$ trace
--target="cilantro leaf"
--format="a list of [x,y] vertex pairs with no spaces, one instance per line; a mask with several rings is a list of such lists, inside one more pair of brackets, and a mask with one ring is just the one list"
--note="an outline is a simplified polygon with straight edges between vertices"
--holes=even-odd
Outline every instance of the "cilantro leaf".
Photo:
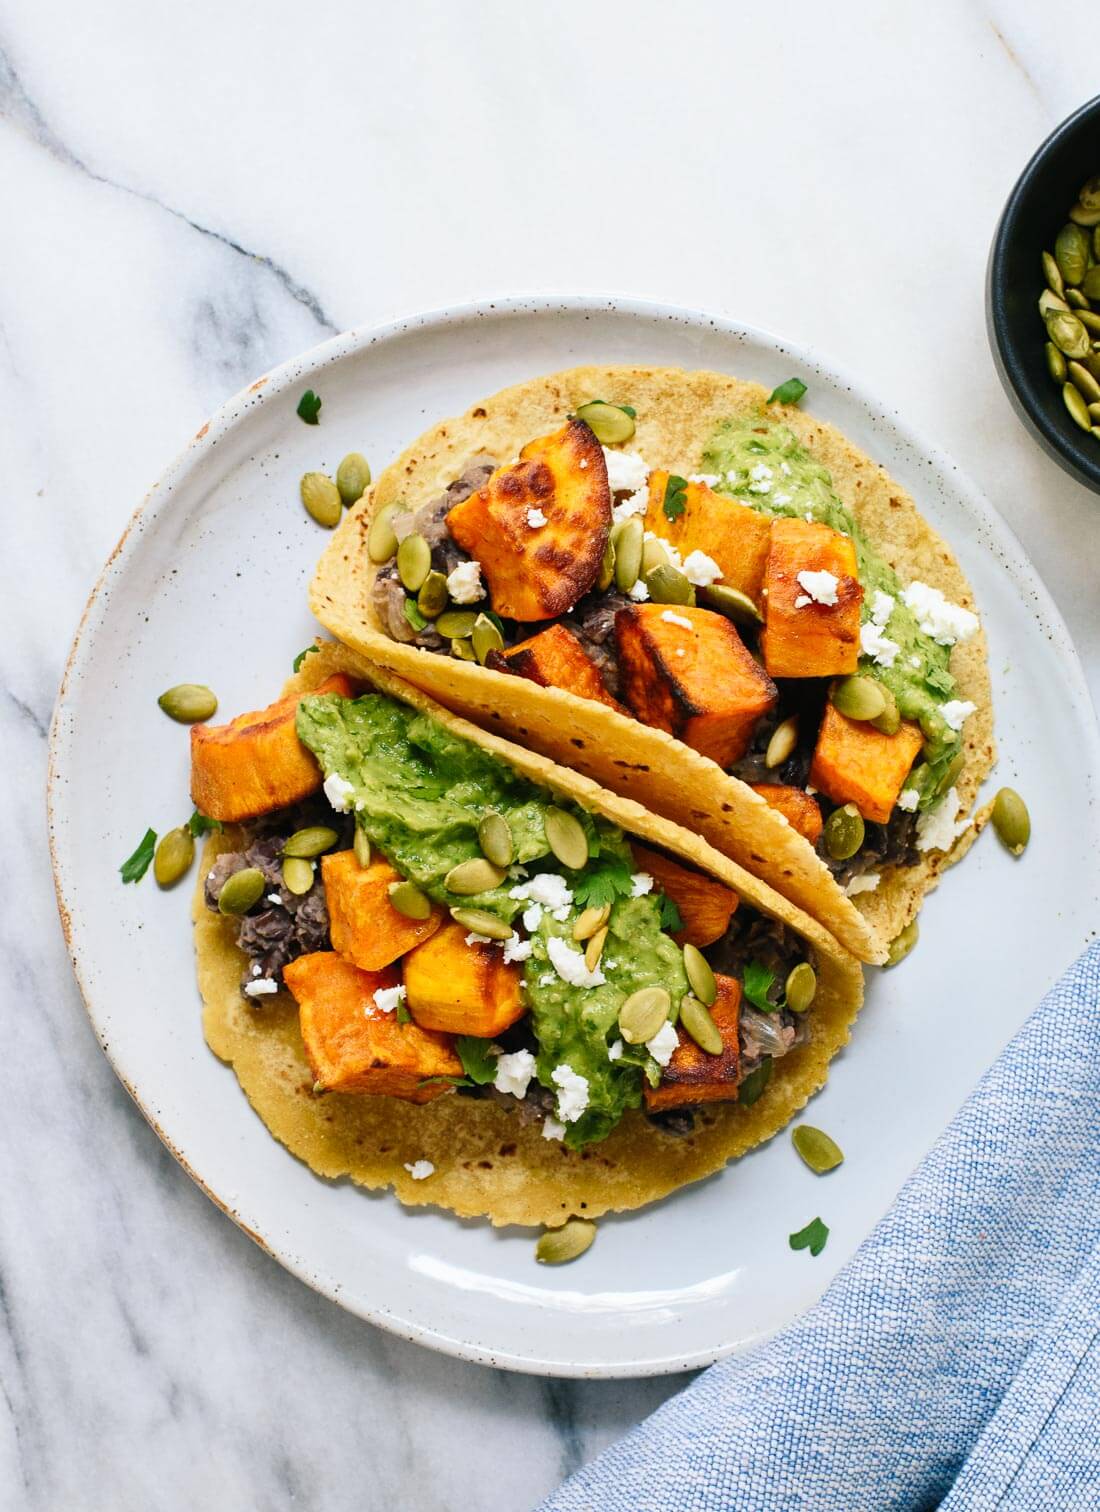
[[788,1236],[791,1250],[809,1249],[811,1256],[816,1257],[824,1250],[829,1234],[829,1229],[819,1217],[815,1217],[812,1221],[799,1231]]
[[317,425],[319,420],[319,414],[322,404],[321,398],[311,389],[307,389],[302,395],[297,406],[297,414],[306,424]]
[[757,1101],[770,1081],[773,1061],[771,1057],[764,1057],[756,1068],[742,1079],[738,1091],[738,1102],[744,1106],[750,1106]]
[[211,832],[220,832],[222,828],[221,821],[209,818],[195,809],[188,821],[188,827],[192,836],[197,839]]
[[468,1078],[455,1076],[439,1075],[419,1080],[417,1088],[438,1084],[446,1084],[457,1087],[463,1087],[473,1085]]
[[119,868],[123,883],[136,883],[144,876],[153,858],[158,834],[150,827],[145,833],[134,852],[126,859]]
[[683,921],[682,916],[675,902],[667,894],[662,893],[659,900],[660,914],[660,923],[662,930],[668,933],[675,934],[683,928]]
[[396,1020],[399,1024],[404,1025],[412,1022],[411,1015],[407,1006],[406,1002],[403,1000],[397,1003],[395,1014]]
[[791,378],[776,387],[769,396],[767,403],[771,404],[777,402],[788,404],[797,404],[808,390],[806,384],[797,378]]
[[688,481],[679,475],[669,474],[667,481],[662,506],[664,515],[670,522],[674,521],[685,511],[686,505],[685,493]]
[[768,993],[776,981],[775,973],[758,961],[753,960],[746,963],[743,974],[743,992],[748,1001],[763,1012],[775,1012],[783,1003],[770,1000]]
[[406,598],[404,606],[405,616],[411,626],[418,632],[422,631],[427,627],[428,621],[421,613],[414,598]]
[[292,667],[294,673],[298,673],[306,656],[317,652],[320,648],[315,644],[311,644],[301,651],[293,660]]
[[624,859],[613,856],[587,871],[573,886],[574,902],[579,908],[592,907],[600,908],[614,903],[617,897],[630,897],[632,890],[632,872],[630,863]]
[[477,1085],[487,1085],[495,1081],[498,1057],[491,1053],[493,1046],[492,1041],[470,1036],[460,1036],[456,1039],[455,1047],[470,1083]]

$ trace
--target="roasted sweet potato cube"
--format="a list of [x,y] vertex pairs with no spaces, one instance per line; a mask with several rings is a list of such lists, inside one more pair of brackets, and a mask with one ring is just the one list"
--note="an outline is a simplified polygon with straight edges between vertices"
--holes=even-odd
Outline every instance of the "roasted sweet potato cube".
[[632,850],[638,869],[652,876],[659,887],[678,908],[684,927],[673,936],[680,945],[689,943],[702,948],[722,938],[740,901],[738,895],[728,887],[670,859],[661,853],[633,842]]
[[[760,638],[766,669],[775,678],[825,677],[856,672],[859,658],[862,588],[858,580],[856,550],[851,539],[819,522],[785,518],[773,520],[765,578],[765,625]],[[813,590],[819,591],[822,597],[831,597],[829,579],[822,584],[800,581],[800,574],[825,572],[835,579],[835,603],[818,602]]]
[[504,963],[501,947],[477,942],[466,944],[467,928],[451,922],[407,955],[404,965],[407,1005],[414,1020],[423,1028],[485,1038],[502,1033],[526,1012],[521,990],[522,976],[520,965]]
[[679,1045],[662,1073],[659,1085],[655,1089],[646,1085],[644,1092],[646,1108],[652,1112],[711,1101],[729,1099],[736,1096],[740,1079],[740,1053],[739,1030],[741,983],[735,978],[717,974],[718,996],[710,1012],[722,1036],[724,1048],[719,1056],[708,1055],[691,1040],[682,1029],[678,1029]]
[[923,742],[922,730],[915,724],[904,720],[895,735],[886,735],[865,722],[851,720],[827,703],[819,731],[810,773],[810,783],[838,804],[853,803],[865,819],[884,824],[889,821],[901,790]]
[[749,506],[719,495],[703,482],[688,482],[682,494],[684,510],[671,522],[664,513],[663,506],[669,473],[655,470],[649,477],[649,494],[645,523],[647,529],[676,547],[684,558],[695,549],[704,552],[722,569],[721,584],[741,591],[759,605],[769,549],[771,520]]
[[448,512],[447,523],[454,540],[479,563],[496,613],[524,622],[556,618],[570,609],[594,585],[606,546],[611,520],[611,500],[602,448],[587,425],[573,418],[556,432],[530,442],[521,452],[519,461],[497,469],[483,487]]
[[451,1090],[445,1083],[421,1084],[430,1077],[462,1076],[462,1066],[449,1035],[435,1033],[409,1022],[400,1022],[395,1011],[383,1011],[374,1001],[374,993],[400,985],[400,971],[392,967],[380,972],[365,972],[331,951],[303,955],[283,969],[284,981],[298,1003],[303,1045],[316,1082],[329,1091],[383,1095],[423,1104]]
[[583,648],[575,635],[565,625],[555,624],[504,653],[500,658],[507,670],[544,686],[556,687],[594,701],[598,701],[623,713],[625,709],[606,689],[598,668]]
[[[191,727],[191,797],[195,806],[203,815],[224,822],[235,822],[256,817],[296,803],[321,787],[322,774],[313,755],[298,739],[295,726],[297,706],[305,692],[286,696],[263,710],[242,714],[223,726],[196,724]],[[344,674],[334,674],[311,693],[336,693],[350,697],[354,688]]]
[[755,792],[787,819],[789,824],[812,844],[816,844],[823,828],[823,818],[820,807],[812,795],[797,787],[783,784],[755,783],[749,784]]
[[725,769],[740,757],[749,746],[756,723],[776,702],[778,692],[767,674],[753,658],[730,621],[722,615],[692,607],[644,603],[619,610],[615,623],[624,695],[635,716],[644,723],[666,730]]
[[443,910],[435,907],[428,919],[420,921],[409,918],[394,909],[388,895],[389,884],[400,880],[399,874],[383,859],[373,860],[367,868],[361,867],[352,849],[323,856],[321,863],[333,950],[366,971],[380,971],[430,936],[443,924]]

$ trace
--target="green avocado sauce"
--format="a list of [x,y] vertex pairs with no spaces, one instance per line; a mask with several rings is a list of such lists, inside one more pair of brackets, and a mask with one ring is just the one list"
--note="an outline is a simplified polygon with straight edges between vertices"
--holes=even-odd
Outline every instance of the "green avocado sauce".
[[[608,1047],[618,1038],[617,1015],[625,997],[641,986],[662,985],[677,1004],[688,990],[679,947],[661,930],[659,893],[636,898],[621,895],[635,866],[627,839],[619,829],[540,788],[482,749],[456,736],[434,720],[384,695],[367,695],[353,700],[330,694],[302,698],[297,713],[297,735],[316,756],[326,777],[336,774],[353,786],[356,822],[393,867],[440,904],[486,909],[511,924],[529,904],[509,895],[516,881],[473,897],[450,894],[443,880],[454,865],[481,855],[476,826],[489,811],[503,815],[512,831],[516,861],[532,876],[545,871],[563,875],[572,891],[583,896],[592,878],[614,874],[619,880],[600,968],[607,980],[595,987],[574,986],[560,978],[548,955],[548,941],[560,937],[576,950],[571,928],[583,905],[575,900],[563,921],[544,908],[524,970],[525,991],[538,1048],[536,1072],[540,1084],[557,1093],[552,1071],[563,1063],[588,1080],[588,1109],[566,1127],[565,1143],[574,1148],[605,1138],[627,1109],[640,1106],[645,1076],[655,1078],[657,1067],[642,1047],[626,1047],[620,1060],[608,1060]],[[565,871],[550,852],[543,825],[550,807],[567,807],[584,826],[589,842],[589,862],[579,872]]]
[[[890,689],[904,718],[918,722],[925,734],[925,771],[915,771],[910,783],[919,787],[921,809],[935,802],[937,786],[962,745],[962,736],[946,725],[939,708],[952,696],[956,683],[949,669],[951,650],[920,630],[917,618],[901,600],[902,584],[834,490],[829,471],[814,460],[787,426],[761,417],[745,417],[721,422],[703,456],[703,470],[721,477],[714,489],[772,517],[810,517],[850,537],[856,548],[859,579],[864,590],[862,621],[870,621],[876,589],[892,596],[896,602],[883,632],[902,649],[889,669],[864,656],[860,658],[860,673],[877,679]],[[753,478],[753,470],[764,463],[773,476]]]

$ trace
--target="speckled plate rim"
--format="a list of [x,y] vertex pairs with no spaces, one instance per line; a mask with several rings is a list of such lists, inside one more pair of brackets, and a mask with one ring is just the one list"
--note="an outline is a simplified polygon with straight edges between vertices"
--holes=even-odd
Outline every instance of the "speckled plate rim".
[[[89,597],[70,650],[51,725],[47,788],[49,843],[60,918],[73,969],[92,1027],[116,1074],[164,1145],[212,1201],[264,1250],[305,1283],[339,1305],[398,1336],[463,1359],[528,1373],[591,1378],[625,1378],[695,1369],[760,1342],[767,1332],[757,1332],[688,1353],[575,1364],[487,1346],[349,1297],[338,1277],[316,1270],[274,1239],[244,1201],[234,1205],[194,1166],[149,1105],[130,1070],[125,1044],[109,1039],[72,935],[71,912],[75,883],[68,870],[62,835],[65,812],[64,789],[58,779],[73,736],[64,727],[68,700],[85,658],[93,656],[96,633],[106,613],[111,589],[125,572],[135,531],[153,527],[171,495],[252,406],[269,403],[347,356],[415,331],[428,332],[487,318],[606,314],[652,323],[666,321],[729,338],[733,352],[739,343],[760,344],[851,397],[864,408],[869,421],[945,478],[1028,598],[1030,610],[1057,653],[1088,747],[1089,772],[1100,773],[1100,736],[1083,672],[1064,621],[1014,533],[950,459],[887,409],[869,401],[854,378],[818,358],[810,349],[777,337],[760,328],[683,307],[628,296],[550,294],[512,295],[430,310],[343,333],[280,365],[229,399],[197,433],[154,484],[129,521]],[[1100,822],[1089,812],[1100,849]]]

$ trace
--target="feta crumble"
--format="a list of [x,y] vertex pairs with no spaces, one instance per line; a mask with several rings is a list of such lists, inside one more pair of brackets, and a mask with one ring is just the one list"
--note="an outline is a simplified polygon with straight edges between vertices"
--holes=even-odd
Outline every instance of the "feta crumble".
[[613,508],[613,518],[616,523],[624,521],[635,515],[644,515],[648,507],[648,487],[643,487],[629,496]]
[[772,469],[762,462],[755,465],[749,472],[750,481],[748,487],[748,491],[759,494],[765,494],[771,492],[773,475]]
[[354,785],[335,772],[324,779],[323,790],[332,808],[338,812],[347,812],[351,809],[355,793]]
[[481,580],[480,563],[474,559],[459,563],[447,576],[446,583],[449,596],[457,604],[470,604],[478,601],[484,597],[484,588]]
[[253,979],[244,985],[244,991],[245,995],[252,998],[278,993],[278,985],[275,981],[268,978]]
[[504,942],[503,949],[503,959],[506,964],[526,961],[530,956],[533,949],[533,941],[521,939],[517,932],[513,931],[509,939]]
[[[557,917],[557,911],[563,909],[568,910],[573,901],[573,894],[563,877],[555,873],[541,873],[510,889],[509,896],[518,901],[537,904],[549,910]],[[530,929],[538,927],[538,919]],[[528,927],[525,915],[524,924]]]
[[498,1061],[493,1085],[498,1092],[512,1095],[518,1099],[524,1098],[535,1071],[535,1056],[528,1050],[522,1049],[514,1053],[501,1055]]
[[547,517],[541,509],[535,508],[528,508],[526,516],[528,526],[533,529],[543,526],[547,523]]
[[373,993],[373,1002],[380,1011],[386,1013],[391,1013],[401,1004],[405,1001],[407,995],[405,985],[398,985],[394,987],[378,989]]
[[645,542],[658,542],[668,558],[669,564],[678,569],[682,569],[683,564],[679,551],[675,545],[651,531],[645,530],[643,538]]
[[571,1123],[579,1119],[589,1105],[589,1083],[587,1078],[579,1074],[567,1063],[562,1063],[555,1068],[551,1075],[551,1080],[559,1088],[558,1101],[558,1114],[563,1123]]
[[861,652],[883,668],[892,668],[901,649],[898,643],[886,636],[881,625],[873,621],[868,621],[861,625],[860,634]]
[[912,812],[917,809],[920,795],[918,789],[914,787],[903,788],[898,798],[896,806],[906,812]]
[[920,815],[917,820],[916,848],[922,852],[935,850],[946,851],[969,826],[970,820],[957,821],[961,803],[956,787],[952,787],[936,804],[933,808]]
[[613,1062],[618,1061],[623,1056],[624,1046],[622,1039],[617,1039],[608,1047],[608,1059]]
[[631,897],[638,897],[645,896],[651,893],[654,885],[654,879],[649,873],[639,872],[632,875],[631,882]]
[[851,897],[876,890],[880,884],[881,878],[881,873],[870,872],[851,878],[845,889],[846,896]]
[[922,632],[931,636],[939,644],[947,646],[966,641],[976,633],[979,627],[978,617],[969,610],[949,602],[940,590],[915,580],[902,593],[902,601],[916,616]]
[[604,446],[603,453],[607,467],[608,483],[611,492],[632,494],[645,489],[648,480],[649,466],[637,452],[612,450]]
[[701,473],[688,475],[688,482],[703,484],[709,487],[714,488],[721,480],[720,475],[716,474]]
[[265,901],[274,906],[283,906],[283,901],[280,893],[274,892],[266,895]]
[[686,617],[678,614],[670,610],[664,610],[661,615],[661,619],[666,622],[678,625],[689,630],[693,629],[692,622]]
[[881,627],[886,627],[893,612],[896,602],[893,596],[881,590],[876,589],[872,600],[871,619],[874,624]]
[[436,1168],[432,1162],[426,1159],[420,1159],[411,1163],[405,1163],[404,1167],[414,1180],[418,1181],[426,1179],[434,1174]]
[[606,978],[599,966],[590,972],[585,964],[584,954],[568,945],[565,940],[558,937],[550,937],[547,941],[547,952],[550,962],[558,976],[569,985],[590,988],[606,984]]
[[945,722],[953,731],[960,732],[966,719],[976,711],[976,705],[972,702],[964,700],[951,700],[941,705],[940,712]]
[[[826,606],[835,605],[838,601],[837,593],[838,577],[827,570],[803,570],[796,574],[797,581],[811,600]],[[796,600],[796,607],[800,606]]]
[[701,587],[708,587],[722,577],[722,571],[717,562],[701,550],[697,549],[690,552],[682,564],[682,570],[692,584]]
[[644,602],[648,600],[650,596],[648,588],[645,582],[639,577],[629,591],[629,597],[636,602]]
[[646,1042],[646,1047],[653,1059],[662,1067],[666,1067],[671,1059],[679,1044],[677,1029],[667,1019],[655,1036]]
[[564,1138],[565,1130],[564,1124],[549,1116],[544,1119],[541,1130],[543,1139],[560,1141]]
[[533,933],[540,927],[544,908],[539,904],[533,903],[522,913],[522,923],[529,933]]
[[465,944],[468,946],[473,946],[481,944],[489,944],[493,943],[491,937],[472,931],[465,935]]

